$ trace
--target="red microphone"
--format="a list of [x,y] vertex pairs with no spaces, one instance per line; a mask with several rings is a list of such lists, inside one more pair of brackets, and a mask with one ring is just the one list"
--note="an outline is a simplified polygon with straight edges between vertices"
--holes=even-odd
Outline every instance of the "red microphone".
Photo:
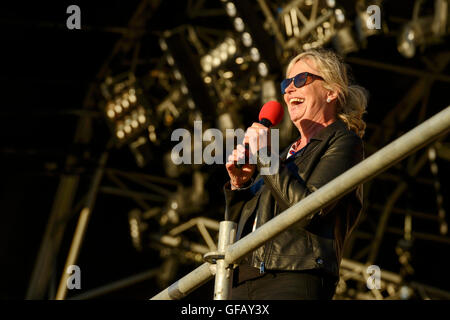
[[[275,126],[279,124],[283,118],[284,114],[284,110],[282,106],[279,102],[275,101],[270,101],[265,103],[261,109],[259,115],[259,122],[266,127],[271,128],[269,127]],[[245,163],[248,163],[249,153],[249,145],[245,143]],[[235,164],[236,168],[241,169],[244,164]]]
[[270,101],[266,103],[265,103],[261,109],[259,115],[259,123],[260,123],[267,127],[270,127],[278,125],[281,121],[284,115],[284,110],[282,106],[279,102],[275,101]]

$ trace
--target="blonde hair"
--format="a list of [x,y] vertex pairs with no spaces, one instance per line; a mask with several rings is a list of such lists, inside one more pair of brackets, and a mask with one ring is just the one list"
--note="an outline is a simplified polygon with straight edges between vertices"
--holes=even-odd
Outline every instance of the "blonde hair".
[[367,90],[360,86],[355,84],[349,84],[350,73],[348,71],[348,67],[338,55],[331,51],[323,49],[310,49],[299,54],[291,60],[287,68],[287,76],[295,64],[302,59],[310,59],[315,62],[316,67],[319,71],[319,75],[324,79],[324,88],[334,91],[338,93],[338,100],[336,106],[337,117],[344,121],[350,130],[354,131],[358,136],[363,137],[365,131],[366,125],[362,118],[363,115],[366,111],[368,95]]

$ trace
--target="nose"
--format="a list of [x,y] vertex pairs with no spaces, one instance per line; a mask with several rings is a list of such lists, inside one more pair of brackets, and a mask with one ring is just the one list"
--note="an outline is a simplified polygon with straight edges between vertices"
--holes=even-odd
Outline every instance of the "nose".
[[285,93],[289,93],[295,91],[296,88],[294,84],[294,83],[293,79],[291,82],[285,90]]

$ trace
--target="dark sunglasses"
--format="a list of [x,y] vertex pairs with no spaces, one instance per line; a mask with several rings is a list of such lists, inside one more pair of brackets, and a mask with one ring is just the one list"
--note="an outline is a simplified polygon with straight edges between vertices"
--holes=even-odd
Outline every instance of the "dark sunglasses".
[[300,73],[295,76],[291,78],[284,79],[281,83],[281,89],[282,95],[284,95],[286,89],[290,84],[293,80],[296,88],[300,88],[312,82],[316,79],[324,80],[321,76],[315,75],[311,73],[305,72],[301,73]]

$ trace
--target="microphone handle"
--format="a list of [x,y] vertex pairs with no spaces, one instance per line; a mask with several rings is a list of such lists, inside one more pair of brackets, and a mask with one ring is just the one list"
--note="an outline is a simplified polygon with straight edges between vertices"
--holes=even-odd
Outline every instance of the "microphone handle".
[[[259,121],[260,125],[261,124],[268,128],[269,128],[272,126],[272,122],[269,120],[265,118],[264,118]],[[249,161],[249,147],[248,143],[245,143],[244,148],[245,146],[245,163],[246,165]],[[239,164],[235,163],[235,167],[239,169],[243,168],[243,164]]]

